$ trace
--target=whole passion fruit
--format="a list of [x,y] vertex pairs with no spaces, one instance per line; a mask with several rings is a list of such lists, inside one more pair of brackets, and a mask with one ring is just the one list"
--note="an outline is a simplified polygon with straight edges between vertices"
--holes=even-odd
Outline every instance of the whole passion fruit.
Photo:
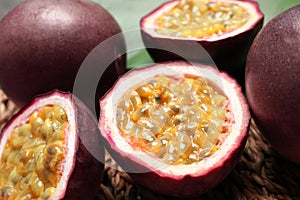
[[104,156],[104,149],[100,142],[100,135],[96,120],[87,107],[71,94],[57,91],[52,92],[36,98],[12,118],[3,129],[0,136],[0,199],[93,199],[100,185],[103,171],[103,165],[100,161]]
[[262,131],[275,149],[284,157],[300,165],[300,156],[298,152],[300,152],[300,133],[299,135],[300,126],[299,122],[300,116],[300,92],[299,88],[300,84],[300,59],[299,55],[300,51],[300,7],[299,5],[284,12],[271,20],[262,30],[254,41],[249,53],[246,65],[246,92],[249,103],[255,118]]
[[179,59],[184,59],[190,61],[196,61],[207,62],[207,52],[219,68],[228,72],[236,78],[243,79],[244,75],[244,64],[246,59],[247,53],[254,38],[263,25],[263,15],[257,3],[251,0],[238,1],[236,0],[175,0],[163,4],[141,19],[140,23],[143,40],[148,51],[152,57],[156,62]]
[[101,110],[99,124],[100,130],[108,149],[112,156],[123,169],[128,172],[137,183],[154,191],[164,194],[185,197],[195,196],[204,193],[222,181],[235,166],[244,147],[250,115],[247,104],[239,86],[234,79],[210,66],[192,64],[185,62],[169,62],[133,70],[122,76],[100,102]]
[[[77,72],[81,64],[92,49],[100,43],[110,37],[121,32],[120,27],[112,16],[104,9],[100,5],[88,0],[25,0],[9,12],[0,22],[0,85],[10,99],[21,107],[30,101],[35,95],[57,89],[64,91],[72,91]],[[111,44],[107,50],[105,55],[98,55],[104,57],[111,56],[115,56],[116,60],[110,65],[100,80],[97,102],[100,96],[104,94],[111,86],[120,74],[124,73],[126,68],[125,55],[121,55],[125,48],[125,42],[121,39],[115,43]],[[98,68],[106,67],[99,64]]]

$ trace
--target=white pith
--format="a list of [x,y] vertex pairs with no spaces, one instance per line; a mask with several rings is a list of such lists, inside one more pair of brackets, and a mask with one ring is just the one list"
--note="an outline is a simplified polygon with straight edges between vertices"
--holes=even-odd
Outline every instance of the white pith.
[[[211,67],[196,67],[192,65],[187,65],[179,62],[160,66],[148,67],[148,68],[130,72],[121,78],[116,84],[111,92],[107,94],[105,98],[100,102],[101,110],[99,126],[104,137],[112,141],[112,149],[121,154],[124,159],[129,158],[140,164],[149,168],[149,171],[155,171],[162,176],[170,176],[175,179],[179,179],[186,175],[196,176],[200,176],[216,168],[221,167],[224,162],[229,159],[233,151],[240,147],[240,143],[245,137],[249,119],[248,107],[240,90],[240,88],[236,89],[236,82],[226,74],[221,73],[221,74]],[[154,157],[131,146],[124,137],[123,138],[116,124],[116,110],[119,99],[120,99],[125,91],[154,76],[159,75],[177,76],[184,74],[190,74],[202,76],[208,79],[221,89],[231,102],[231,110],[234,115],[235,123],[233,124],[232,131],[221,146],[219,150],[209,157],[206,158],[199,162],[186,165],[168,165],[161,160]],[[148,73],[139,74],[143,70]]]
[[[234,3],[238,3],[238,5],[247,10],[250,15],[249,19],[246,24],[245,24],[241,27],[232,31],[218,35],[214,34],[206,37],[201,38],[197,37],[174,37],[172,36],[171,38],[180,40],[186,40],[209,41],[215,41],[216,39],[221,40],[230,37],[232,37],[246,31],[251,29],[263,16],[260,12],[258,12],[257,4],[254,2],[230,0],[210,0],[210,2],[217,2]],[[158,33],[154,30],[158,27],[155,23],[156,19],[160,17],[163,13],[171,9],[176,5],[178,4],[179,0],[175,0],[175,1],[168,2],[156,10],[144,17],[141,22],[142,27],[143,31],[144,31],[153,37],[162,38],[170,38],[170,37],[171,36],[166,36]]]
[[30,115],[35,111],[39,110],[45,106],[52,105],[56,104],[62,106],[66,113],[68,117],[69,124],[67,126],[65,130],[68,134],[65,135],[66,154],[62,162],[61,167],[58,171],[62,172],[61,177],[58,183],[55,191],[51,198],[53,200],[62,198],[66,191],[68,180],[71,175],[75,165],[75,147],[69,145],[77,144],[77,134],[76,129],[77,131],[76,123],[71,123],[75,121],[75,112],[72,104],[69,98],[62,96],[55,95],[47,98],[41,98],[39,99],[28,107],[13,120],[15,121],[5,129],[5,133],[10,133],[8,134],[4,134],[1,140],[0,151],[0,158],[3,151],[6,143],[14,129],[18,127],[20,124],[28,122]]

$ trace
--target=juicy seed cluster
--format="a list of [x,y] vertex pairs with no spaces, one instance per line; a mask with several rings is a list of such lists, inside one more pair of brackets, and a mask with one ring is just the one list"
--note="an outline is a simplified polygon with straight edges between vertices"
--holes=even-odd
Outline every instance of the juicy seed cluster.
[[243,8],[236,3],[218,2],[211,2],[207,0],[181,0],[177,5],[170,10],[162,14],[156,21],[156,25],[159,27],[156,31],[160,34],[168,36],[177,37],[197,37],[199,38],[208,37],[215,34],[218,35],[224,33],[229,32],[238,28],[242,26],[249,20],[250,16],[248,12]]
[[159,76],[155,77],[144,84],[128,91],[126,95],[119,101],[117,109],[117,125],[124,137],[127,138],[130,144],[161,159],[166,163],[171,164],[190,164],[201,160],[217,151],[222,141],[230,131],[230,126],[234,120],[230,117],[229,100],[216,89],[208,84],[206,80],[200,77],[191,77],[187,75],[186,77],[175,77]]
[[39,111],[32,113],[28,121],[13,130],[5,146],[0,159],[0,199],[12,199],[19,200],[36,199],[43,200],[50,199],[55,190],[62,173],[60,169],[61,163],[64,158],[65,152],[65,133],[64,131],[68,123],[68,119],[64,109],[57,105],[45,106]]

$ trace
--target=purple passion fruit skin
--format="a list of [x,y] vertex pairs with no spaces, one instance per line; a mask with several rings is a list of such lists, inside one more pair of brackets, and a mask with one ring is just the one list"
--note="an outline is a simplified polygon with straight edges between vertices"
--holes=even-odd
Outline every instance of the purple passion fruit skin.
[[299,118],[300,120],[300,92],[299,88],[300,82],[300,59],[299,55],[300,37],[300,6],[298,5],[285,11],[274,18],[263,28],[254,41],[248,56],[246,66],[246,93],[254,118],[264,134],[275,150],[285,158],[299,165],[300,165],[300,144],[299,146],[300,136],[299,132],[300,128]]
[[[56,89],[64,91],[72,91],[77,72],[81,64],[92,49],[106,39],[122,31],[113,17],[103,8],[99,5],[89,0],[66,0],[62,1],[58,0],[26,0],[18,5],[7,14],[0,22],[0,85],[10,99],[19,106],[22,106],[29,102],[35,95]],[[108,90],[120,74],[124,73],[126,69],[126,63],[125,56],[117,52],[124,52],[125,46],[125,40],[111,46],[107,51],[118,57],[108,68],[100,80],[96,98],[98,104],[98,99]]]
[[[94,199],[98,191],[102,178],[104,167],[103,163],[104,159],[104,149],[95,117],[90,111],[80,100],[70,93],[56,90],[46,94],[40,95],[20,110],[5,126],[1,131],[0,140],[0,162],[3,162],[5,149],[4,145],[14,145],[14,140],[9,140],[12,135],[18,133],[16,128],[27,123],[29,127],[34,127],[34,120],[31,124],[32,117],[40,116],[41,112],[47,113],[44,109],[54,106],[58,106],[65,111],[66,116],[60,119],[69,119],[60,138],[64,138],[62,142],[65,145],[63,159],[59,161],[55,168],[59,177],[57,180],[57,188],[50,187],[51,195],[51,199]],[[51,173],[48,168],[40,168],[38,164],[38,159],[46,159],[48,155],[44,152],[43,157],[35,157],[37,160],[34,168],[18,171],[18,173],[27,173],[26,170],[31,170],[38,175],[39,181],[43,180],[43,185],[45,189],[48,184],[52,185],[54,182],[47,182],[47,177],[51,180]],[[36,195],[36,190],[30,189],[29,195]],[[36,133],[31,132],[31,138],[37,139]],[[20,160],[18,166],[22,166],[24,160]],[[53,114],[46,116],[58,116],[58,113]],[[44,122],[46,123],[52,117],[48,117]],[[0,199],[5,198],[6,200],[7,196],[0,196]],[[21,151],[27,144],[25,143],[20,150]],[[7,163],[7,167],[11,167],[11,163]],[[40,196],[31,196],[31,198],[37,198]],[[30,187],[28,185],[24,185],[24,188]],[[2,190],[5,185],[0,185]],[[43,125],[40,132],[43,133]],[[46,144],[49,145],[50,141],[49,139]],[[52,136],[48,134],[49,137],[54,136],[54,131]],[[6,169],[1,166],[2,171]],[[4,191],[1,195],[6,195]],[[27,137],[25,134],[21,137]],[[29,138],[27,143],[31,142]],[[33,187],[29,183],[31,189]],[[55,120],[52,123],[53,126]],[[15,188],[19,187],[15,185]]]
[[[160,34],[154,33],[157,26],[153,21],[163,13],[168,11],[172,7],[180,2],[179,0],[166,2],[142,18],[140,22],[141,32],[144,43],[149,53],[154,60],[154,61],[159,62],[171,60],[186,60],[211,64],[210,56],[218,68],[227,72],[239,81],[243,86],[244,72],[244,67],[247,54],[252,42],[259,31],[262,28],[264,16],[259,7],[258,3],[252,0],[240,1],[229,1],[217,0],[215,1],[211,0],[211,3],[218,2],[223,2],[234,3],[243,7],[250,15],[250,19],[251,23],[245,25],[229,32],[222,33],[214,36],[200,37],[180,37],[165,36]],[[201,50],[200,44],[203,48]]]
[[[121,77],[114,86],[100,101],[101,111],[98,125],[102,135],[106,148],[119,165],[131,176],[136,184],[165,195],[170,195],[182,197],[193,197],[201,195],[218,184],[230,173],[237,163],[244,148],[249,124],[250,115],[247,103],[240,87],[235,80],[225,73],[221,72],[210,66],[199,64],[192,64],[184,62],[168,62],[129,71]],[[220,146],[218,146],[216,151],[210,155],[194,162],[190,160],[181,162],[180,160],[171,163],[169,159],[165,160],[166,156],[159,157],[160,152],[165,146],[160,147],[157,152],[153,151],[154,155],[148,152],[147,147],[141,142],[150,139],[145,138],[141,140],[129,136],[140,133],[134,131],[130,132],[127,127],[137,130],[130,122],[126,126],[127,120],[120,120],[123,116],[124,112],[118,109],[123,105],[122,100],[130,99],[128,104],[124,105],[135,105],[137,99],[136,92],[143,97],[145,104],[147,104],[143,92],[145,88],[154,83],[152,79],[162,76],[162,80],[180,80],[193,81],[197,76],[205,77],[209,83],[229,99],[227,100],[236,106],[228,106],[229,112],[233,114],[234,119],[232,124],[228,122],[231,128],[222,130],[231,130]],[[152,113],[158,112],[158,109],[152,112],[150,107],[146,114],[152,117]],[[135,111],[130,114],[130,120],[134,121]],[[164,102],[162,93],[158,102]],[[192,135],[197,132],[190,132],[185,135]],[[141,131],[149,131],[145,126]],[[139,121],[147,115],[138,119],[137,123],[139,126]],[[184,88],[184,83],[178,87]],[[148,97],[152,99],[151,91]],[[172,120],[177,118],[177,115],[172,117]],[[160,130],[154,135],[160,135]],[[198,115],[200,113],[194,113],[193,116]],[[179,129],[174,134],[179,134]],[[163,103],[163,105],[169,105],[169,103]],[[193,144],[198,141],[194,140]],[[171,111],[177,112],[175,109]]]

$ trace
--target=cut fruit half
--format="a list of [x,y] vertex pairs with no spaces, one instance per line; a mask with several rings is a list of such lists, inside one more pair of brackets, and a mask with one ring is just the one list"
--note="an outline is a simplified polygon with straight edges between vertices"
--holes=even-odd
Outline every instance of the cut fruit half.
[[97,192],[102,179],[103,167],[104,149],[101,143],[100,136],[96,121],[94,117],[89,111],[87,107],[71,94],[57,91],[52,92],[38,97],[25,107],[13,117],[3,129],[0,138],[0,199],[93,199]]
[[112,156],[123,169],[131,175],[136,182],[154,191],[168,195],[187,197],[202,194],[222,181],[234,167],[237,162],[245,144],[250,116],[248,106],[240,87],[230,76],[210,66],[183,62],[168,62],[130,71],[119,79],[111,90],[100,102],[101,109],[99,127],[107,147]]
[[184,59],[190,61],[207,61],[208,54],[220,69],[227,71],[236,78],[242,78],[247,53],[254,38],[262,27],[263,23],[263,15],[257,2],[249,0],[242,1],[232,0],[175,0],[163,4],[142,18],[140,23],[143,40],[151,57],[157,62],[179,59]]

